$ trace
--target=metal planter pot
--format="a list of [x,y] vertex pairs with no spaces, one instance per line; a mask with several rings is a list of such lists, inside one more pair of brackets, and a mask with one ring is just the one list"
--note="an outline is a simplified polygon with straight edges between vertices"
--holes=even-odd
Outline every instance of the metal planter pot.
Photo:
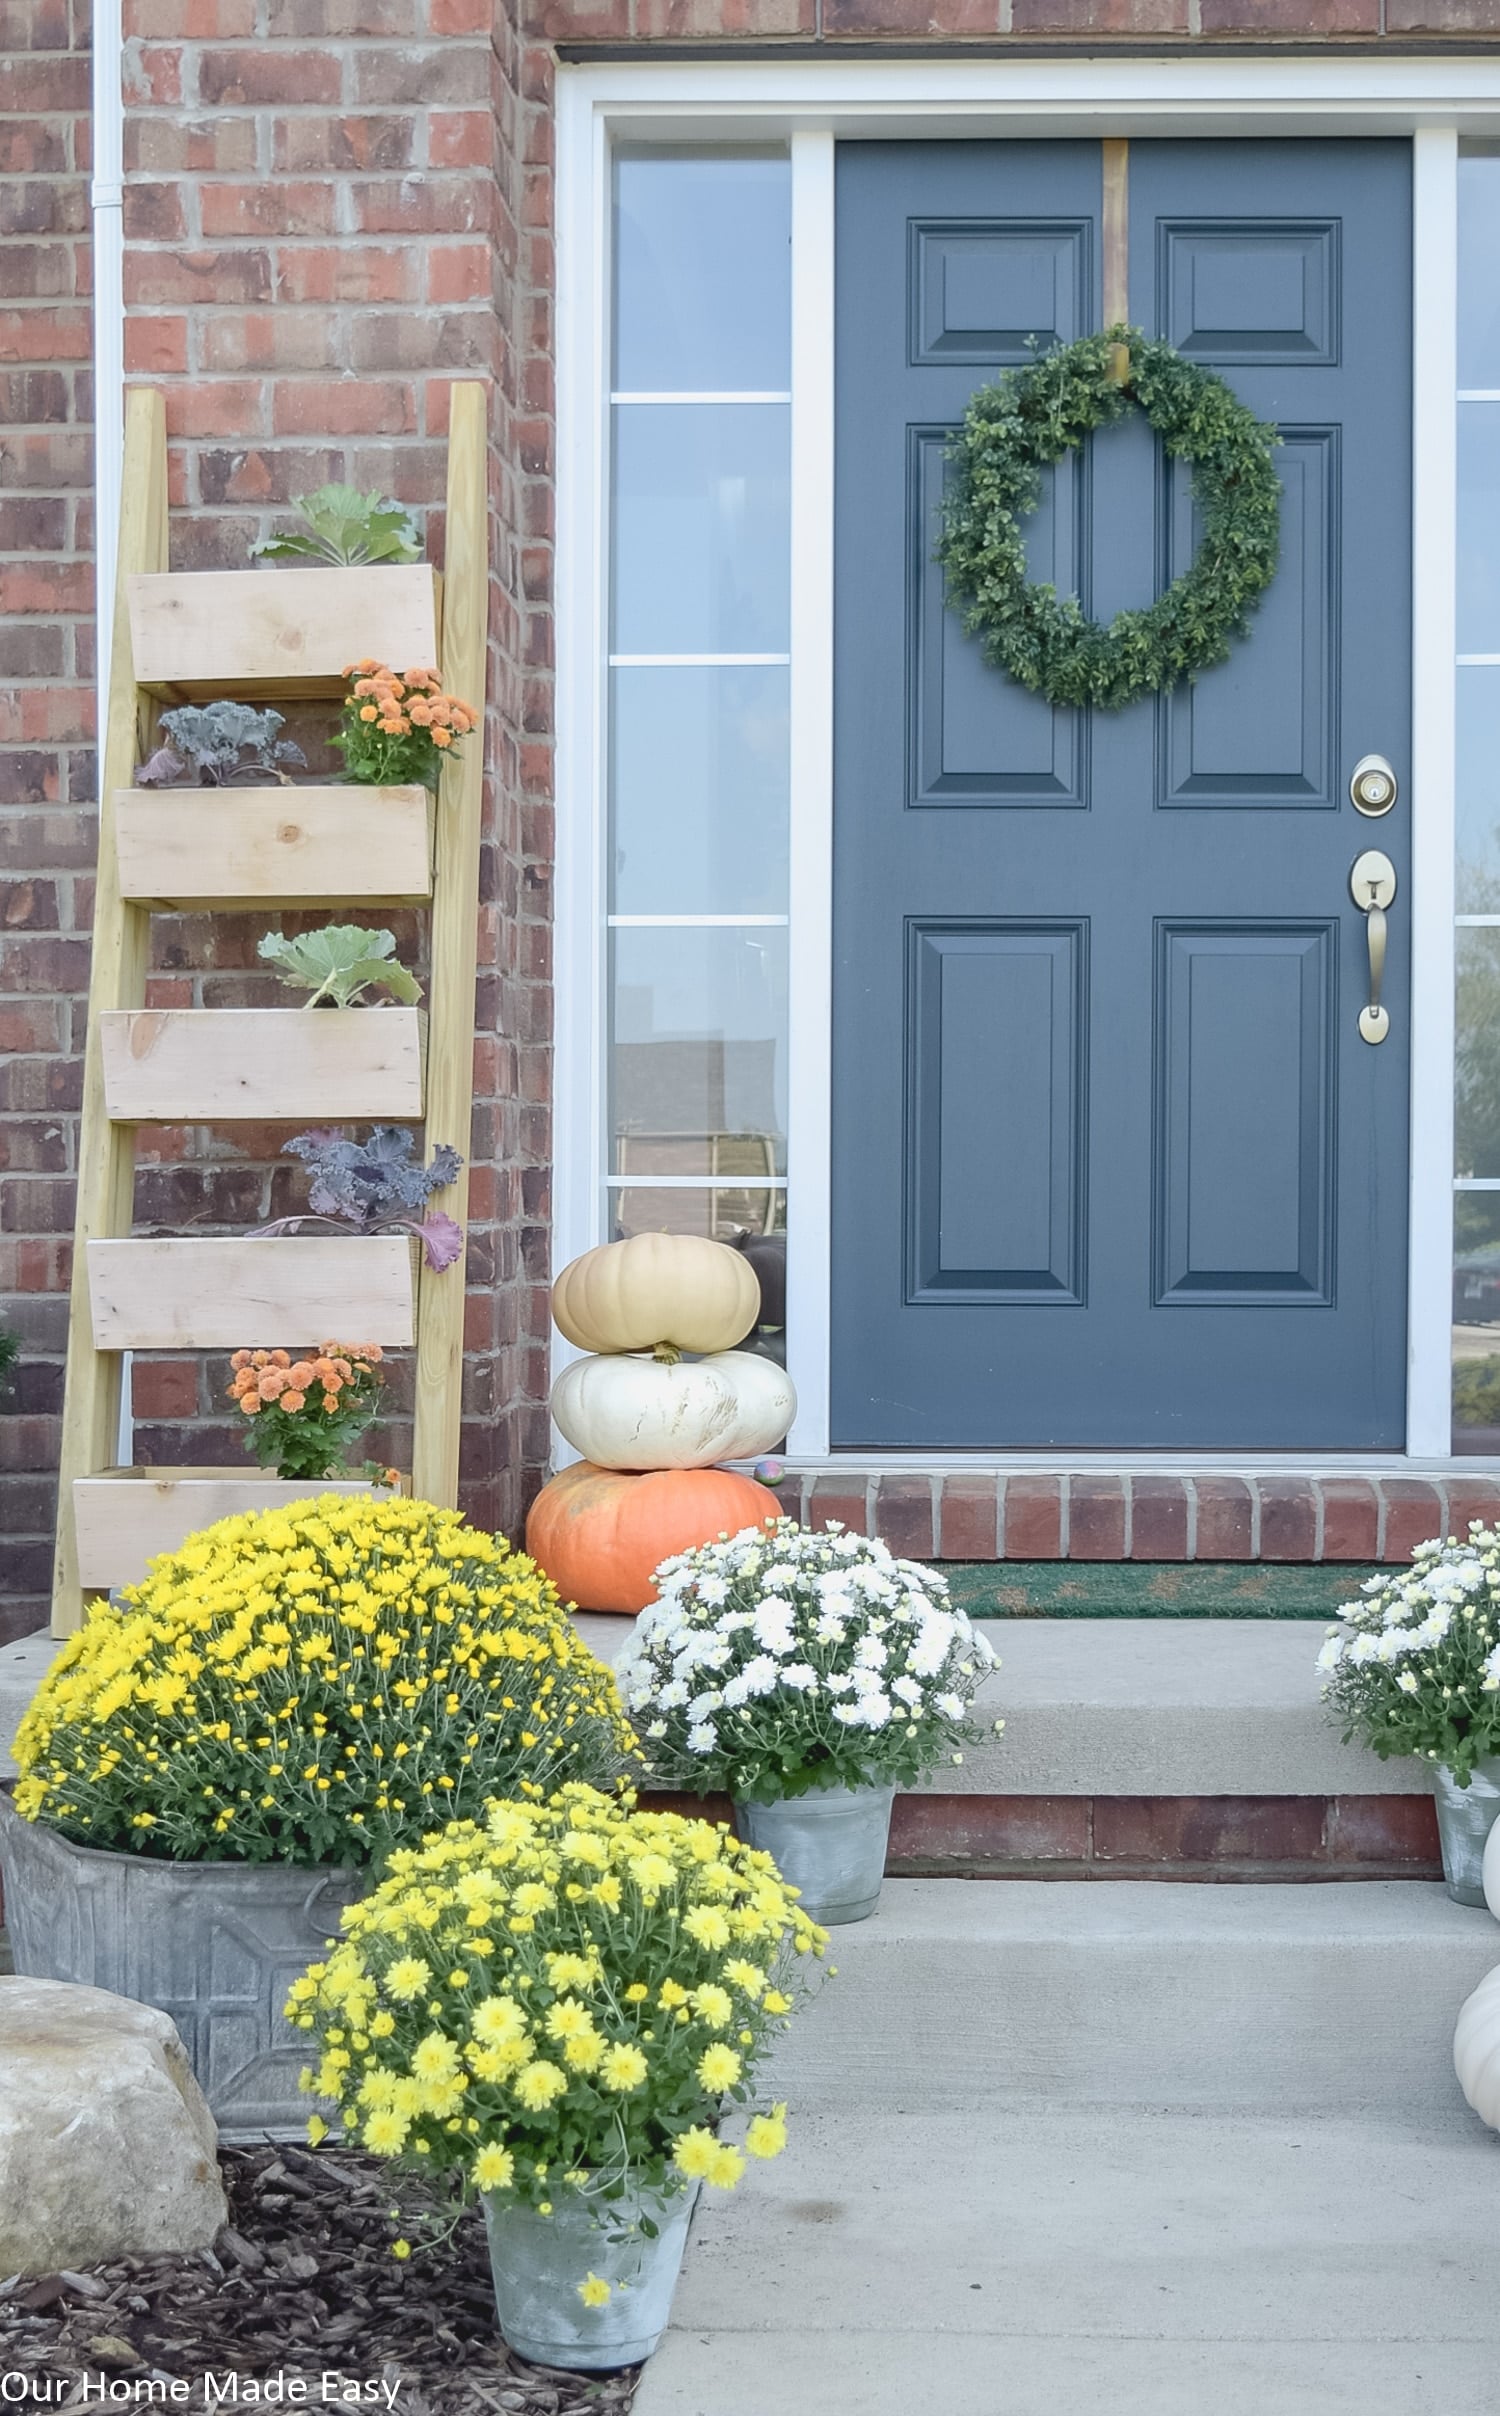
[[370,1885],[367,1872],[348,1869],[238,1863],[172,1863],[82,1847],[18,1816],[8,1796],[0,1791],[0,1866],[16,1972],[24,1975],[92,1985],[159,2008],[176,2022],[195,2074],[226,2140],[300,2136],[310,2107],[297,2082],[308,2059],[306,2040],[281,2015],[290,1984],[338,1932],[339,1916]]
[[800,1891],[803,1910],[822,1925],[843,1925],[863,1920],[875,1911],[883,1878],[895,1788],[891,1786],[862,1789],[824,1788],[768,1804],[734,1801],[734,1813],[739,1836],[753,1847],[770,1854],[787,1882]]
[[1434,1773],[1434,1792],[1447,1893],[1459,1904],[1484,1907],[1483,1860],[1489,1833],[1500,1813],[1500,1758],[1477,1762],[1467,1789],[1459,1787],[1450,1768],[1438,1766]]
[[[504,2339],[522,2358],[570,2371],[606,2370],[640,2362],[655,2352],[668,2321],[698,2187],[696,2183],[667,2199],[645,2191],[598,2208],[575,2192],[560,2192],[551,2215],[544,2217],[505,2193],[490,2193],[483,2198],[498,2322]],[[611,2286],[604,2306],[586,2306],[578,2291],[590,2273]],[[644,2214],[658,2227],[652,2239],[635,2228]]]

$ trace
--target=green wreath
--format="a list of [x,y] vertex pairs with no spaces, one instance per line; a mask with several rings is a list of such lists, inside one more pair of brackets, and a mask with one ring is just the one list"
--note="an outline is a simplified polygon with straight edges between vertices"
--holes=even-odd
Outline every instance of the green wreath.
[[[987,659],[1057,706],[1120,707],[1224,661],[1277,567],[1280,488],[1270,458],[1279,438],[1274,427],[1259,421],[1218,376],[1136,329],[1116,327],[1051,350],[976,392],[948,457],[954,466],[937,553],[967,631],[981,637]],[[1173,454],[1190,462],[1202,536],[1193,563],[1151,606],[1118,613],[1106,629],[1086,618],[1077,599],[1028,580],[1021,523],[1040,498],[1040,465],[1056,461],[1135,404]]]

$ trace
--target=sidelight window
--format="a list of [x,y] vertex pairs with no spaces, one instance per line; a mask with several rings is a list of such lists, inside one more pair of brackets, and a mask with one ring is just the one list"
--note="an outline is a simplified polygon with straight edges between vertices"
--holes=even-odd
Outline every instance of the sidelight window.
[[790,164],[784,149],[742,152],[630,147],[615,154],[611,369],[607,779],[609,824],[606,1229],[613,1237],[664,1229],[720,1237],[784,1235],[787,1166],[790,579]]

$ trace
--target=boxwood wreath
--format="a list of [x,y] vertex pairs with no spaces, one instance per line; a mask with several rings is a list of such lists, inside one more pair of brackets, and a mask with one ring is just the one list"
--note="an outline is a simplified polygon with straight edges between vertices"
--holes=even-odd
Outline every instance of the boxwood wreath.
[[[992,663],[1056,706],[1122,707],[1224,661],[1276,570],[1280,489],[1271,461],[1279,435],[1237,398],[1221,378],[1133,328],[1116,327],[1051,350],[974,394],[949,456],[954,468],[936,555],[946,571],[949,597]],[[1170,454],[1189,462],[1202,534],[1193,563],[1149,608],[1120,611],[1106,628],[1087,618],[1076,598],[1028,580],[1021,523],[1039,501],[1041,465],[1054,463],[1134,405],[1140,408]]]

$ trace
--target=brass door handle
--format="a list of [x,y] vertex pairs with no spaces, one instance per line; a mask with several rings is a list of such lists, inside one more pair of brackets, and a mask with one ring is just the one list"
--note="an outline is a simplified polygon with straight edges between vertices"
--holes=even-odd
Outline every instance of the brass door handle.
[[1387,910],[1395,899],[1397,884],[1395,869],[1389,857],[1377,849],[1363,852],[1350,870],[1350,889],[1355,902],[1365,916],[1369,968],[1368,1001],[1359,1014],[1360,1037],[1372,1046],[1382,1043],[1390,1031],[1390,1015],[1381,1002],[1387,947]]

